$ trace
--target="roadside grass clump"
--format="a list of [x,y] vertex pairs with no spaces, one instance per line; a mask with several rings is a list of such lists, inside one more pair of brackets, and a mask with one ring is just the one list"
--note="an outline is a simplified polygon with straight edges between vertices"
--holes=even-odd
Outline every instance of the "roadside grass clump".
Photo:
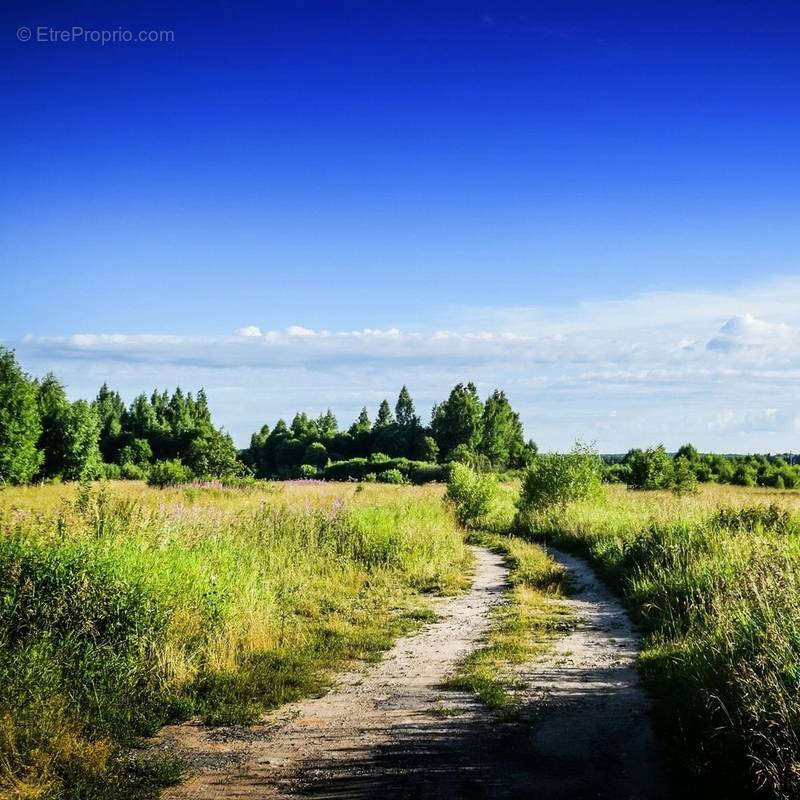
[[630,492],[611,486],[604,500],[573,503],[558,513],[528,518],[528,534],[586,554],[626,600],[643,629],[642,675],[657,701],[660,723],[671,736],[679,760],[722,792],[735,793],[746,786],[772,797],[790,798],[800,795],[800,524],[798,494],[759,489],[703,486],[698,494],[677,496],[669,492]]
[[323,689],[331,670],[353,658],[375,659],[398,635],[430,617],[420,593],[460,591],[468,581],[469,556],[461,533],[441,506],[440,493],[397,486],[299,485],[230,487],[197,485],[158,489],[127,483],[97,487],[72,485],[14,488],[0,492],[0,798],[115,798],[155,796],[159,786],[179,778],[179,763],[128,750],[165,723],[196,716],[211,724],[250,722],[264,710]]
[[480,531],[470,533],[469,542],[489,548],[503,555],[510,569],[509,582],[511,586],[507,601],[492,609],[493,623],[481,646],[465,658],[445,684],[447,688],[473,692],[485,707],[499,711],[504,719],[513,719],[517,713],[516,691],[524,687],[515,671],[515,666],[526,662],[547,649],[553,637],[571,625],[572,616],[557,600],[565,584],[565,569],[551,558],[538,546],[520,538]]

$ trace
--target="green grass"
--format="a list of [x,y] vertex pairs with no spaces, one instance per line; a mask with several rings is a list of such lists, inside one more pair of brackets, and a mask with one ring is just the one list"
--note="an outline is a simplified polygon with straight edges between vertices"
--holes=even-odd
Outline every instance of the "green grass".
[[402,633],[431,618],[423,594],[459,592],[468,582],[469,554],[436,489],[381,486],[261,485],[239,489],[150,489],[140,485],[112,484],[101,487],[51,486],[0,491],[0,796],[20,798],[152,797],[159,786],[177,779],[181,766],[172,762],[128,758],[125,751],[166,722],[197,715],[210,724],[249,722],[266,709],[322,690],[330,673],[351,659],[375,659]]
[[530,660],[547,649],[554,636],[570,624],[572,616],[555,599],[565,585],[565,570],[536,545],[521,538],[483,531],[470,533],[469,541],[501,553],[510,569],[509,580],[511,587],[506,601],[492,609],[492,625],[481,646],[462,661],[446,683],[446,687],[474,693],[482,704],[488,708],[500,711],[504,718],[513,718],[517,711],[517,692],[524,686],[517,677],[514,667]]
[[721,794],[759,788],[765,796],[790,798],[800,794],[800,499],[797,493],[727,487],[706,487],[695,497],[677,498],[663,492],[632,492],[610,487],[604,501],[572,504],[564,513],[530,516],[524,520],[528,533],[582,553],[597,565],[607,581],[623,596],[644,630],[641,671],[657,702],[662,731],[670,735],[677,761],[687,764]]

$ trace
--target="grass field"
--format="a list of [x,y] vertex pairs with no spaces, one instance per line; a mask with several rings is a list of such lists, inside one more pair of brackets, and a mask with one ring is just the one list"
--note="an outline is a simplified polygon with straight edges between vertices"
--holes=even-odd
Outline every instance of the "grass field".
[[607,487],[604,499],[570,505],[565,511],[529,517],[523,527],[537,538],[586,554],[626,599],[646,633],[641,663],[646,681],[659,702],[661,721],[678,745],[678,757],[713,782],[762,788],[768,796],[796,797],[800,791],[800,509],[800,492],[704,485],[698,494],[679,498],[668,492],[630,492],[621,487]]
[[178,776],[177,764],[131,761],[124,748],[168,721],[199,715],[209,723],[246,722],[268,708],[323,687],[328,672],[351,658],[375,658],[400,633],[428,616],[422,594],[458,592],[468,581],[469,554],[436,489],[344,484],[262,484],[250,489],[184,488],[160,491],[129,482],[84,488],[74,485],[3,489],[0,500],[0,795],[18,798],[92,797],[139,796]]
[[[430,617],[424,594],[458,592],[469,582],[470,558],[464,535],[442,501],[443,488],[307,482],[256,485],[241,489],[192,486],[160,491],[129,481],[82,487],[75,484],[3,489],[0,498],[0,798],[144,798],[181,774],[176,762],[131,756],[128,747],[166,722],[196,715],[209,723],[248,722],[266,708],[321,690],[333,671],[352,658],[376,659],[397,635]],[[795,797],[800,786],[800,492],[709,485],[688,496],[605,487],[602,498],[570,504],[563,510],[514,520],[518,485],[502,484],[468,539],[503,553],[511,570],[508,602],[499,606],[484,646],[464,661],[450,683],[474,691],[486,705],[514,713],[514,664],[530,659],[557,624],[546,594],[560,589],[564,573],[529,540],[550,542],[586,555],[625,599],[644,630],[642,673],[657,702],[662,730],[675,745],[677,757],[714,786],[762,787],[766,796]]]

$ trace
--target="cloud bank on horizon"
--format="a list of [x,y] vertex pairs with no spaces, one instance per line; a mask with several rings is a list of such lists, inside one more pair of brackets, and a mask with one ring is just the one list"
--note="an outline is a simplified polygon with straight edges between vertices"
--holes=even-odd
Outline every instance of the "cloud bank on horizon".
[[89,333],[54,336],[35,332],[13,343],[24,368],[36,376],[51,371],[64,380],[72,397],[91,397],[105,380],[127,399],[157,386],[206,387],[216,419],[244,446],[251,432],[301,408],[315,414],[331,406],[345,427],[364,404],[373,412],[383,396],[392,400],[405,382],[423,415],[459,381],[474,380],[483,396],[497,386],[504,389],[520,412],[528,435],[546,449],[565,449],[577,438],[595,440],[603,453],[663,442],[671,449],[688,440],[705,449],[729,452],[797,450],[800,442],[800,278],[783,278],[741,291],[722,293],[658,292],[564,307],[465,307],[444,309],[435,321],[410,326],[329,331],[298,324],[273,331],[265,320],[243,320],[243,326],[230,335],[182,335]]

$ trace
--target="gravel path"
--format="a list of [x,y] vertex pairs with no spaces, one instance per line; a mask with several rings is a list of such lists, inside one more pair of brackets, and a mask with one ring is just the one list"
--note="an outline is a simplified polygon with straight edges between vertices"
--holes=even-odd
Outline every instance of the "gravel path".
[[490,607],[502,601],[507,574],[500,557],[476,547],[476,570],[473,588],[462,596],[435,601],[440,619],[415,635],[402,638],[379,664],[345,674],[326,696],[289,705],[252,727],[210,729],[191,723],[165,728],[159,736],[160,745],[177,750],[195,769],[192,778],[164,793],[164,798],[197,800],[307,796],[315,798],[551,798],[577,800],[592,798],[659,798],[669,796],[647,716],[647,701],[638,686],[633,665],[639,642],[622,608],[581,561],[560,553],[553,553],[574,575],[575,593],[563,601],[580,619],[574,631],[555,642],[553,650],[527,666],[522,675],[528,687],[520,720],[513,723],[500,722],[466,694],[441,690],[440,685],[464,655],[474,649],[488,628]]

